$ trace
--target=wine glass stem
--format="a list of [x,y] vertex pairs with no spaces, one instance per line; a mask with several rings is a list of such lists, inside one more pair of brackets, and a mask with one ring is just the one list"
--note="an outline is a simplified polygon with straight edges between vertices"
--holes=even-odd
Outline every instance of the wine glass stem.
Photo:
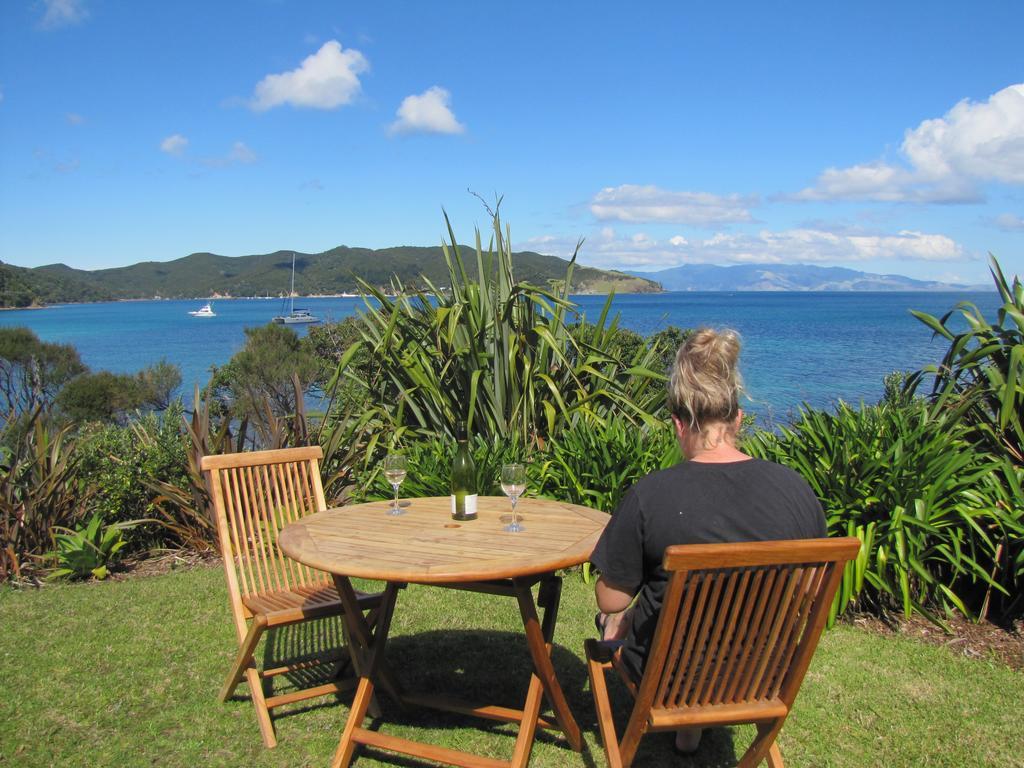
[[518,497],[513,495],[511,498],[513,525],[517,525],[517,517],[516,508]]
[[392,485],[394,492],[394,509],[397,510],[399,509],[399,499],[398,495],[399,485],[393,483]]

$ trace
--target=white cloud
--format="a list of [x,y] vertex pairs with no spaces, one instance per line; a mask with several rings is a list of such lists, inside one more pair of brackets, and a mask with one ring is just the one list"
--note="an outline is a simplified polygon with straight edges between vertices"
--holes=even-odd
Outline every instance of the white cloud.
[[65,117],[66,121],[71,125],[80,125],[85,122],[85,118],[81,115],[77,113],[67,113]]
[[389,134],[404,133],[427,133],[460,134],[465,131],[464,125],[458,122],[450,107],[451,96],[447,90],[439,86],[433,86],[421,94],[407,96],[401,103],[396,113],[397,118],[388,128]]
[[51,29],[74,25],[85,20],[89,14],[82,0],[43,0],[45,11],[44,15],[40,22],[40,26],[46,29]]
[[1012,232],[1017,231],[1024,231],[1024,217],[1010,213],[1004,213],[997,216],[992,219],[992,223],[998,228],[1004,231]]
[[160,150],[165,153],[178,156],[183,154],[188,145],[188,139],[180,134],[175,133],[162,140],[160,144]]
[[250,164],[256,161],[257,157],[255,153],[244,143],[239,141],[234,143],[227,159],[232,163]]
[[671,222],[702,226],[751,221],[752,217],[747,207],[752,201],[744,199],[737,195],[721,196],[703,192],[692,192],[664,190],[652,185],[644,186],[627,184],[616,187],[606,187],[596,194],[589,207],[594,216],[600,220],[617,220],[625,222]]
[[[606,268],[656,270],[687,263],[728,264],[753,263],[779,264],[788,263],[847,264],[874,260],[939,262],[962,261],[970,258],[959,243],[944,235],[905,230],[892,234],[842,233],[821,229],[796,228],[782,231],[763,230],[757,233],[745,234],[720,232],[699,241],[675,236],[663,242],[644,235],[612,238],[599,237],[585,242],[579,257],[582,264]],[[571,254],[576,241],[572,239],[547,237],[528,242],[538,251],[565,257]]]
[[321,109],[335,109],[349,103],[360,93],[361,84],[358,76],[369,69],[369,63],[362,53],[354,49],[343,50],[339,41],[329,40],[316,53],[307,57],[298,68],[284,73],[267,75],[256,86],[250,105],[255,111],[263,111],[286,104],[294,106]]
[[935,202],[974,202],[982,198],[977,185],[984,182],[1024,184],[1024,83],[1003,88],[984,102],[961,101],[942,117],[925,120],[914,129],[906,131],[900,150],[903,162],[901,166],[879,161],[839,169],[830,168],[823,172],[814,185],[795,195],[796,200],[857,200]]
[[224,156],[203,158],[199,162],[210,168],[226,168],[234,165],[255,163],[258,158],[254,151],[249,148],[244,142],[236,141],[228,153]]
[[73,173],[79,170],[80,166],[80,161],[76,158],[72,158],[68,160],[55,163],[53,167],[56,172],[63,174]]

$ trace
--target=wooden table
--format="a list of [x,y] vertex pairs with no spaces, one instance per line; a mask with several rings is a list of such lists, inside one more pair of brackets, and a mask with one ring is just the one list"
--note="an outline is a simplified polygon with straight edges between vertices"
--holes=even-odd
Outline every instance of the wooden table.
[[[549,658],[561,591],[561,580],[554,571],[587,561],[608,519],[608,514],[572,504],[536,499],[522,499],[518,506],[526,531],[514,534],[503,531],[502,517],[509,515],[510,503],[503,497],[479,497],[477,521],[452,521],[449,497],[415,498],[402,516],[387,516],[388,502],[377,502],[325,510],[283,528],[279,539],[280,549],[298,562],[333,574],[344,607],[352,657],[361,679],[331,768],[348,767],[359,744],[468,768],[519,768],[527,764],[537,727],[560,729],[574,750],[582,750],[581,736]],[[383,658],[398,590],[408,582],[450,587],[516,598],[534,668],[522,710],[493,705],[473,705],[446,697],[405,693]],[[402,703],[428,706],[520,725],[511,760],[504,761],[391,736],[362,727],[377,684]],[[372,629],[357,606],[350,577],[387,581],[376,625]],[[555,721],[539,715],[543,696],[548,699]],[[535,603],[532,588],[539,583],[538,596]],[[537,607],[543,608],[543,619],[538,618]]]

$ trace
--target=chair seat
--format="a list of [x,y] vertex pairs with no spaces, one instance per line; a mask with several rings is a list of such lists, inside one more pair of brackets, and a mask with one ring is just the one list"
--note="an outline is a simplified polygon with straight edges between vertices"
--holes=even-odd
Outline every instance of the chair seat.
[[[342,613],[342,604],[334,584],[329,582],[307,586],[299,586],[289,590],[281,590],[253,595],[243,596],[242,601],[250,614],[264,618],[268,627]],[[355,591],[361,608],[369,609],[380,605],[382,593],[371,594]]]

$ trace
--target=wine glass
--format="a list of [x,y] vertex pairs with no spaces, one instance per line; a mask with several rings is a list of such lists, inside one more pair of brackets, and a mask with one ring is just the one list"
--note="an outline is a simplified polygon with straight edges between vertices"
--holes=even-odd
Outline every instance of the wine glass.
[[502,466],[500,481],[503,492],[510,498],[512,509],[512,522],[504,527],[504,531],[514,533],[526,530],[518,521],[516,514],[516,506],[518,499],[526,489],[526,466],[519,463],[510,463]]
[[402,515],[404,511],[399,504],[398,493],[399,487],[405,478],[407,473],[407,460],[405,456],[400,454],[389,454],[385,457],[384,464],[384,476],[391,485],[394,491],[394,500],[393,505],[388,508],[387,514],[392,515]]

